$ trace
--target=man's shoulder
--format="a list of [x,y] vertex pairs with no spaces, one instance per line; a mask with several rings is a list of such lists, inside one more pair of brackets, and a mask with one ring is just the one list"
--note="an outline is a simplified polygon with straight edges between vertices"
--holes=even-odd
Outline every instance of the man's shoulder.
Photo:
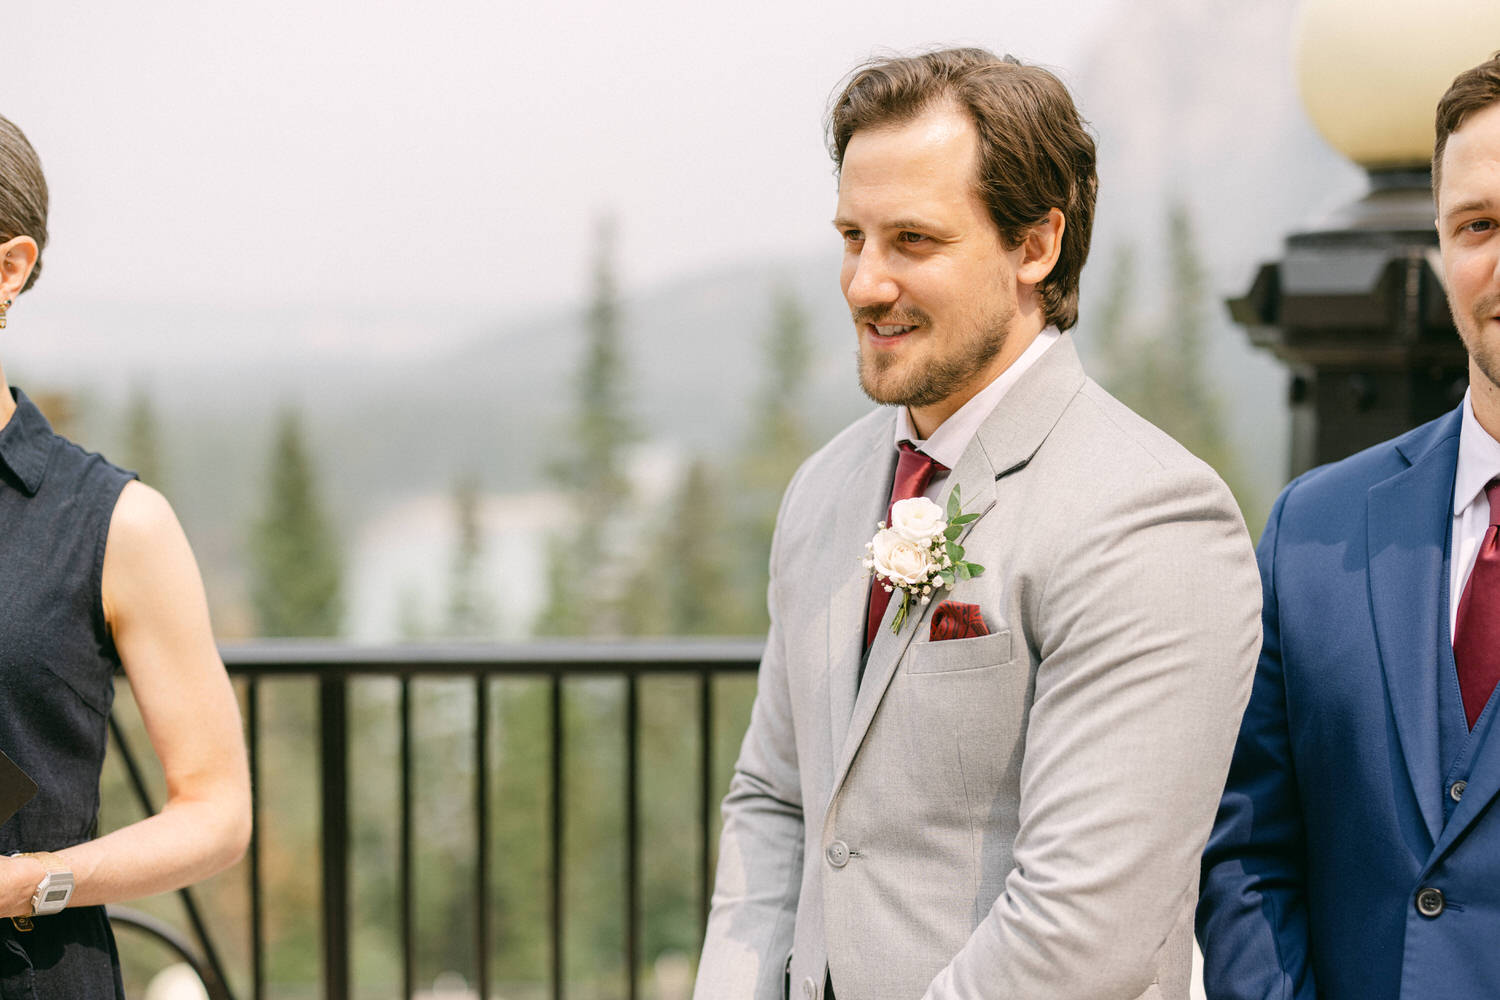
[[1054,431],[1068,459],[1067,466],[1086,478],[1096,489],[1128,494],[1138,490],[1153,491],[1168,483],[1178,490],[1202,490],[1213,496],[1215,503],[1234,503],[1217,472],[1175,439],[1109,393],[1090,378],[1086,380]]
[[1132,465],[1147,465],[1167,470],[1180,469],[1198,470],[1208,467],[1172,436],[1119,400],[1091,378],[1086,380],[1079,393],[1079,404],[1070,409],[1070,414],[1098,443],[1099,451],[1116,457],[1118,461]]
[[1451,477],[1455,468],[1461,413],[1456,409],[1398,436],[1379,443],[1338,461],[1316,467],[1300,475],[1285,487],[1277,507],[1288,507],[1292,511],[1344,506],[1364,497],[1371,488],[1432,457],[1449,457],[1452,461],[1432,463],[1432,474]]
[[823,481],[847,476],[855,469],[882,455],[889,456],[894,454],[894,410],[890,407],[881,405],[848,425],[804,461],[793,478],[793,483],[810,480]]

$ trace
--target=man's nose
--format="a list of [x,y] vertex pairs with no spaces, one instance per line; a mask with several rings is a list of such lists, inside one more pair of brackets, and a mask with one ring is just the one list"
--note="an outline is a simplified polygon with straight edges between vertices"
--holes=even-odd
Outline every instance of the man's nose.
[[852,264],[853,272],[845,292],[848,303],[853,308],[894,302],[899,296],[899,287],[882,254],[867,247]]

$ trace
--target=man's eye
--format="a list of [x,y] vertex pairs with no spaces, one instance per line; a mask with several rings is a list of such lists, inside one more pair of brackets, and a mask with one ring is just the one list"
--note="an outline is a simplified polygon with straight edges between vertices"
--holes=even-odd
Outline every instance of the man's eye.
[[1461,227],[1461,232],[1482,233],[1493,231],[1497,225],[1493,220],[1487,219],[1478,219],[1470,222]]
[[904,231],[899,234],[898,238],[901,242],[911,244],[919,243],[927,241],[928,237],[919,233],[908,231]]
[[845,242],[850,243],[859,242],[863,241],[864,235],[860,230],[853,229],[843,231],[842,235]]

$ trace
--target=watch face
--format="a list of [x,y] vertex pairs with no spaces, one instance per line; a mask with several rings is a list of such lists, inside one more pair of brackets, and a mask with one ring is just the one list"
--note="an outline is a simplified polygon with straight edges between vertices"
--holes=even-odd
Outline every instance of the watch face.
[[52,903],[66,900],[69,895],[69,891],[65,888],[48,889],[43,901],[45,903]]

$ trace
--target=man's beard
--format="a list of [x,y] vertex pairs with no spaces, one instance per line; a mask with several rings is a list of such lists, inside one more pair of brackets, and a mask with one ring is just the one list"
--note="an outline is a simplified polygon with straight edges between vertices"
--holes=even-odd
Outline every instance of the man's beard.
[[[1500,292],[1481,297],[1474,305],[1470,318],[1474,325],[1472,336],[1463,339],[1473,363],[1491,384],[1500,388],[1500,345],[1486,341],[1481,331],[1486,323],[1500,311]],[[1453,306],[1450,299],[1450,311]]]
[[[868,364],[862,347],[856,349],[856,364],[861,390],[875,403],[921,408],[936,404],[965,388],[1003,349],[1015,311],[1012,305],[973,328],[960,342],[946,345],[949,353],[920,360],[900,381],[882,384],[878,376],[899,364],[898,359],[884,352],[871,352]],[[894,306],[862,307],[852,314],[857,329],[865,324],[921,326],[931,337],[930,318],[920,309],[906,308],[898,313]]]

